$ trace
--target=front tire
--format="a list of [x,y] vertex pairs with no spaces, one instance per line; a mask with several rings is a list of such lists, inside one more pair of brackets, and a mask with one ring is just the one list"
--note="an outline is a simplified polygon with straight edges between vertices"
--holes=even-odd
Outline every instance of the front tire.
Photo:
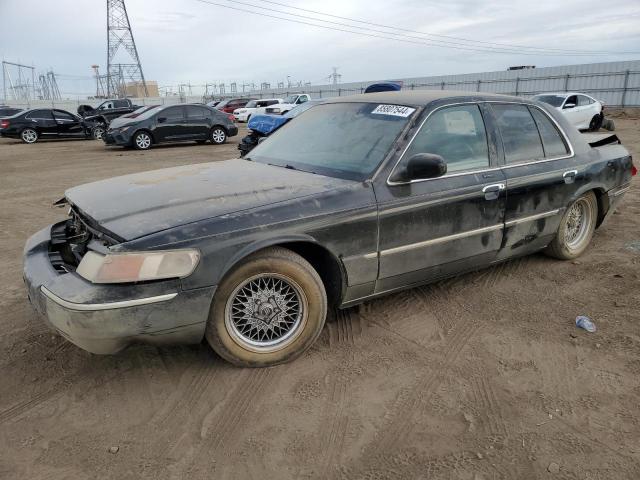
[[142,131],[135,134],[133,141],[133,145],[136,149],[141,150],[148,150],[151,146],[153,142],[151,137],[149,133],[145,131]]
[[31,128],[26,128],[21,131],[21,132],[20,136],[22,141],[27,144],[31,144],[36,143],[39,137],[38,132],[35,130]]
[[595,131],[599,130],[602,126],[603,122],[603,116],[602,114],[598,114],[593,117],[590,122],[589,127],[589,131]]
[[597,219],[598,211],[597,200],[594,193],[590,191],[581,196],[568,207],[563,216],[556,236],[546,249],[545,253],[555,258],[563,260],[571,260],[576,258],[582,254],[588,246],[593,236]]
[[215,145],[223,144],[225,143],[227,139],[227,135],[225,130],[223,128],[219,127],[215,127],[211,130],[210,137],[212,144],[217,144]]
[[101,140],[103,139],[106,132],[106,126],[103,124],[99,124],[93,128],[91,133],[93,138],[96,140]]
[[205,332],[205,336],[209,344],[221,357],[238,366],[247,367],[265,367],[288,362],[298,357],[310,347],[321,333],[327,314],[327,300],[324,286],[317,272],[304,258],[287,249],[276,247],[266,249],[250,256],[234,269],[220,284],[213,300]]

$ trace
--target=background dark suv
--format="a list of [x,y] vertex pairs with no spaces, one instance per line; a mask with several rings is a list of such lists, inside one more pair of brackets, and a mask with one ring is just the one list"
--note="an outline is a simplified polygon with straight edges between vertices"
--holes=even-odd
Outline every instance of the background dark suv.
[[[214,144],[220,144],[225,143],[228,137],[236,135],[238,131],[232,116],[202,104],[182,104],[169,106],[159,106],[148,110],[136,117],[123,122],[118,122],[117,128],[110,128],[106,133],[103,138],[107,145],[133,146],[138,149],[148,149],[153,144],[165,142],[194,141],[201,143],[209,141]],[[124,116],[119,119],[124,121]]]

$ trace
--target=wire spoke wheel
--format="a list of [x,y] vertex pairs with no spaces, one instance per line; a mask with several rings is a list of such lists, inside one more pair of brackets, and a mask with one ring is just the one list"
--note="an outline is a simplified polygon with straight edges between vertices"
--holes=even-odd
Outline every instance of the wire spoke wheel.
[[584,199],[580,199],[571,206],[567,216],[567,220],[565,230],[565,242],[568,247],[572,249],[576,249],[580,247],[588,233],[588,229],[591,219],[591,210]]
[[293,342],[302,329],[306,321],[307,311],[307,300],[302,288],[292,279],[283,275],[275,273],[263,273],[255,276],[238,285],[227,301],[225,316],[225,324],[228,332],[237,343],[249,350],[259,352],[271,352],[279,350]]

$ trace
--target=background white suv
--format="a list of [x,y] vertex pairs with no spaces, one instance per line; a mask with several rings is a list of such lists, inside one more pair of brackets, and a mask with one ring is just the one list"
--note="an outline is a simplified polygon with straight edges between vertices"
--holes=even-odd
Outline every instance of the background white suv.
[[237,109],[232,112],[236,121],[241,122],[248,122],[249,118],[254,114],[259,113],[257,114],[264,113],[266,107],[282,103],[284,99],[272,99],[267,99],[253,100],[249,102],[243,107]]
[[599,101],[586,94],[574,92],[564,92],[560,93],[547,93],[535,95],[533,99],[550,105],[561,111],[568,120],[579,130],[589,130],[593,131],[597,130],[602,126],[604,118],[603,109],[603,104]]

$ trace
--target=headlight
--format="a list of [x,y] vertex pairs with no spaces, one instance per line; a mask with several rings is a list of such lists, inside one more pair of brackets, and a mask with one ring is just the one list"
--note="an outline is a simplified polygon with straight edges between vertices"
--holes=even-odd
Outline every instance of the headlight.
[[76,270],[79,275],[93,283],[123,283],[172,278],[182,278],[191,274],[199,262],[200,256],[198,250],[186,249],[182,250],[156,251],[128,253],[115,253],[104,255],[90,250],[86,253]]
[[128,126],[127,127],[123,127],[118,130],[122,133],[123,133],[130,129],[132,127]]
[[280,113],[281,111],[281,109],[279,108],[273,108],[272,111],[274,113]]

